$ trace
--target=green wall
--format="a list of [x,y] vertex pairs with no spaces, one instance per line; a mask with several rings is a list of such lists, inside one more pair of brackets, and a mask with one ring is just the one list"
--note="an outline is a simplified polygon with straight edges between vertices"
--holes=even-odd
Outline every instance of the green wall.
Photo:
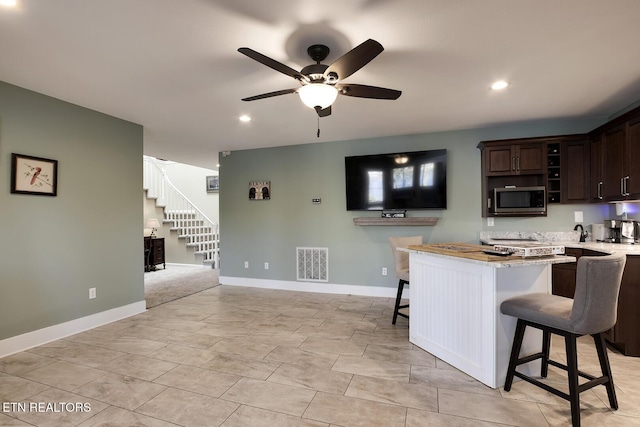
[[[221,158],[220,177],[221,275],[236,284],[247,284],[247,279],[267,279],[279,281],[296,281],[296,246],[329,247],[329,284],[395,287],[392,257],[387,241],[388,236],[422,235],[425,242],[477,242],[480,230],[545,231],[570,231],[575,226],[573,211],[582,210],[585,224],[602,221],[608,213],[608,206],[576,205],[550,205],[547,218],[520,219],[516,218],[496,218],[494,227],[488,227],[481,216],[480,153],[476,146],[482,140],[569,134],[587,132],[604,123],[606,118],[586,120],[558,120],[457,131],[322,143],[312,143],[275,148],[235,151]],[[375,212],[346,212],[344,169],[344,156],[442,148],[448,149],[448,208],[444,210],[408,212],[412,216],[435,216],[440,218],[435,227],[396,227],[354,226],[353,217],[380,215]],[[271,181],[271,201],[249,201],[248,196],[248,182],[257,180]],[[321,205],[312,205],[311,198],[322,198]],[[389,269],[389,276],[381,276],[382,266]],[[249,261],[249,269],[244,269],[244,261]],[[269,270],[264,270],[264,262],[269,262]],[[300,283],[299,288],[304,289],[308,284]]]
[[[141,203],[143,130],[141,126],[4,83],[0,81],[0,340],[144,300],[143,272],[142,207]],[[58,160],[58,196],[54,197],[10,194],[11,157],[13,153]],[[93,287],[97,288],[97,299],[88,300],[88,290]]]

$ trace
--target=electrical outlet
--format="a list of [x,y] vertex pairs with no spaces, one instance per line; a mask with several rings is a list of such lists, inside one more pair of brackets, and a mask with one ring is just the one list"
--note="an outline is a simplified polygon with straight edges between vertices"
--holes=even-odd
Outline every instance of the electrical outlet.
[[95,299],[96,297],[96,288],[90,288],[89,291],[89,299]]
[[247,261],[244,262],[244,266],[245,270],[247,268],[249,268],[249,262]]
[[492,217],[488,217],[487,220],[487,226],[492,227],[494,226],[494,218]]
[[578,223],[582,223],[583,221],[583,212],[581,211],[574,211],[574,222]]
[[384,267],[382,269],[382,275],[385,276],[387,275],[387,269],[388,268]]
[[270,263],[266,262],[264,264],[264,269],[267,270],[269,269],[269,264]]

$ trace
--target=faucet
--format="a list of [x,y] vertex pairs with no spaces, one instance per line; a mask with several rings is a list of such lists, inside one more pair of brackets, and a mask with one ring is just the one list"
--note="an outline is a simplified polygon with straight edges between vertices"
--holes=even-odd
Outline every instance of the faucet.
[[574,231],[577,231],[579,227],[580,231],[580,242],[584,242],[586,241],[586,237],[588,234],[584,229],[582,225],[581,224],[577,224],[574,228]]

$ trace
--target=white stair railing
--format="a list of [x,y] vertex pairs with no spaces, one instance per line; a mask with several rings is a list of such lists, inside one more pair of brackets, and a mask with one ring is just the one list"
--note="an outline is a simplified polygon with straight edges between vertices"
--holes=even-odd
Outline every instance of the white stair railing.
[[195,247],[195,253],[203,255],[205,262],[211,262],[214,268],[219,268],[219,228],[218,223],[212,221],[185,196],[170,180],[163,169],[156,162],[152,157],[144,156],[144,170],[143,185],[147,193],[147,197],[156,199],[156,206],[164,208],[164,222],[171,224],[171,230],[177,231],[178,237],[186,239],[188,246]]

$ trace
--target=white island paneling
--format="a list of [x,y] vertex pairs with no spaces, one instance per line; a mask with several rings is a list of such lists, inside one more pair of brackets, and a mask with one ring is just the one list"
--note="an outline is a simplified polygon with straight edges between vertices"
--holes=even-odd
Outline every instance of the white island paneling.
[[[551,293],[551,263],[576,261],[573,257],[538,258],[529,262],[485,262],[418,251],[410,251],[410,301],[411,305],[410,328],[410,341],[421,348],[493,388],[503,387],[516,320],[500,313],[500,305],[504,300],[517,295],[539,292]],[[541,351],[541,333],[528,327],[523,345],[523,354]],[[539,361],[521,367],[530,373],[539,372]]]

